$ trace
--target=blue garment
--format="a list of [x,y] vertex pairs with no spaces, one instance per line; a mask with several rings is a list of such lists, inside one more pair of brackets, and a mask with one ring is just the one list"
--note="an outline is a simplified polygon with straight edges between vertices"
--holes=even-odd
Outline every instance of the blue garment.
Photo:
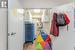
[[47,34],[45,32],[41,32],[41,35],[44,41],[46,40]]

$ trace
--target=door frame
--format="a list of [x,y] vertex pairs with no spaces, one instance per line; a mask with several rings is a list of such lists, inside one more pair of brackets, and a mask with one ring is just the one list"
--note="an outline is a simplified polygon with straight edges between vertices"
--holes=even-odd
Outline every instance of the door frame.
[[8,50],[8,25],[9,27],[8,22],[8,13],[9,15],[8,10],[8,5],[7,7],[7,50]]

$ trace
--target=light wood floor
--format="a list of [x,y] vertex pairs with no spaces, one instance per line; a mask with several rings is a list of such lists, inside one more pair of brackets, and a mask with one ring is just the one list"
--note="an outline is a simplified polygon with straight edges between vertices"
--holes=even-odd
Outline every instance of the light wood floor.
[[32,43],[28,43],[24,44],[24,50],[37,50],[35,49],[36,39],[33,43],[32,45]]

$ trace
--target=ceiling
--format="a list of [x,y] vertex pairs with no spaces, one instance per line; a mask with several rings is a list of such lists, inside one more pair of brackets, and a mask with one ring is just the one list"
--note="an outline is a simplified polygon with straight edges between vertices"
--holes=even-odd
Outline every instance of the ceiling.
[[51,10],[45,9],[25,9],[25,16],[31,16],[33,18],[37,18],[35,19],[40,18],[44,16],[49,14],[47,13]]
[[30,14],[34,17],[38,17],[36,16],[41,17],[43,13],[43,10],[37,9],[33,9],[29,11],[32,13]]
[[19,0],[19,2],[23,7],[24,8],[51,8],[57,6],[58,6],[69,3],[74,2],[74,0]]

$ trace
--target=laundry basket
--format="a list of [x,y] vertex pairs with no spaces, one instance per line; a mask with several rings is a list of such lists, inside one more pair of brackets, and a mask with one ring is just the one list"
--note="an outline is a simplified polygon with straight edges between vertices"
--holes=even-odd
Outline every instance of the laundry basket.
[[32,42],[33,44],[34,37],[34,33],[35,35],[34,31],[35,33],[34,28],[34,24],[32,23],[25,23],[25,43]]

